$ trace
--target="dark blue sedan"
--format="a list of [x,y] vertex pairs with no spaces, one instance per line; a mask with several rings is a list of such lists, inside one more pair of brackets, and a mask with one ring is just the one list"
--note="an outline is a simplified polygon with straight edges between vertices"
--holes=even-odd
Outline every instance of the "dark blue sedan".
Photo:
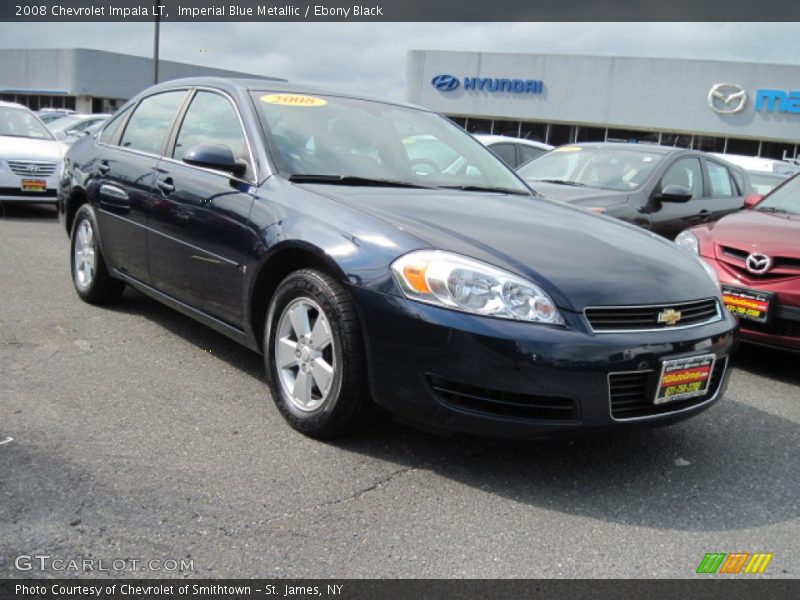
[[72,276],[77,294],[90,304],[114,301],[128,284],[264,355],[272,399],[291,426],[319,439],[352,432],[381,412],[428,429],[503,436],[538,437],[675,422],[709,408],[724,392],[734,321],[721,304],[718,283],[701,261],[664,240],[621,222],[542,199],[490,151],[445,118],[420,108],[268,81],[202,78],[173,81],[152,87],[127,103],[97,135],[79,140],[68,152],[59,192],[59,215],[69,234]]

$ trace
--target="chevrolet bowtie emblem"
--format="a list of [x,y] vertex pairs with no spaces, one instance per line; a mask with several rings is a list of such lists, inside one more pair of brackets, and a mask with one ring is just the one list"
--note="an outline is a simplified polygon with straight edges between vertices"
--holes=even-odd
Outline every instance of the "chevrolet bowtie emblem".
[[682,312],[672,309],[666,309],[658,314],[658,323],[664,323],[668,325],[674,325],[681,320],[682,316]]

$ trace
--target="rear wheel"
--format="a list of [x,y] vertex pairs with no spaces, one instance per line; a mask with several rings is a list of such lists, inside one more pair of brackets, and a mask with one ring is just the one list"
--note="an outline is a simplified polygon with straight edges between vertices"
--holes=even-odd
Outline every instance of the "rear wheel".
[[360,328],[354,308],[347,292],[337,281],[320,271],[305,269],[291,274],[280,284],[270,304],[265,331],[265,361],[271,393],[281,414],[293,428],[311,437],[329,438],[354,432],[366,424],[375,410],[367,388],[365,360]]
[[78,209],[74,219],[71,235],[71,270],[74,286],[79,296],[85,301],[91,303],[99,303],[110,302],[117,299],[123,292],[125,283],[111,277],[106,266],[97,235],[97,225],[93,209],[87,203]]

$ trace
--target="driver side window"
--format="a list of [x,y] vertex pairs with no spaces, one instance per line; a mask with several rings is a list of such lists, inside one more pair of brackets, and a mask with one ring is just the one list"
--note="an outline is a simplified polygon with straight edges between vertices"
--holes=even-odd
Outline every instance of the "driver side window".
[[663,176],[659,185],[659,192],[663,192],[664,188],[670,185],[677,185],[687,189],[692,193],[692,199],[703,198],[703,184],[701,164],[698,158],[682,158],[671,165]]

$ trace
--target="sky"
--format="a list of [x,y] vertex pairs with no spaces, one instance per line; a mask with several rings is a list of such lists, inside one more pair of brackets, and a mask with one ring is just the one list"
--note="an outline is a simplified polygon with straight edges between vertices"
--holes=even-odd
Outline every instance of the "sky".
[[[403,99],[406,52],[413,49],[687,58],[794,64],[800,65],[800,23],[163,23],[161,27],[161,58],[271,76],[343,90],[398,99]],[[149,23],[0,23],[0,48],[91,48],[151,57],[154,26]]]

